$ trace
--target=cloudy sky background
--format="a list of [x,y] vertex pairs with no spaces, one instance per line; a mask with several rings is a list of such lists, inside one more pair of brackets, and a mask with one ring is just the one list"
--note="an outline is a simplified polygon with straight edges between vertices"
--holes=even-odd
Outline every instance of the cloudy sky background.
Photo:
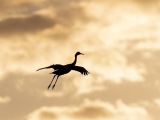
[[[159,120],[160,102],[160,38],[160,0],[20,0],[0,0],[0,119],[5,120]],[[91,74],[88,76],[83,76],[79,73],[73,71],[65,76],[60,77],[54,90],[46,90],[53,76],[49,74],[53,70],[47,70],[36,72],[36,69],[56,63],[64,64],[71,63],[74,59],[74,54],[78,51],[84,53],[84,56],[78,56],[78,60],[77,64],[86,68]]]

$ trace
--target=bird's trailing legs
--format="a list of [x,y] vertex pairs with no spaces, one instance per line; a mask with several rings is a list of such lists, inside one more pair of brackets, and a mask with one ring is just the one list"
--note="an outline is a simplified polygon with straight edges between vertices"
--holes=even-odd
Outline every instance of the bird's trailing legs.
[[53,90],[56,84],[59,77],[59,75],[58,75],[56,80],[53,86],[52,85],[52,90]]
[[48,87],[48,89],[49,89],[56,75],[55,74],[51,82]]

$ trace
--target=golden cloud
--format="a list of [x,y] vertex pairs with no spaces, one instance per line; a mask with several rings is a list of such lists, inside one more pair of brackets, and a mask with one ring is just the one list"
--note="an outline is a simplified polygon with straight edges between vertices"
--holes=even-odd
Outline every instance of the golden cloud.
[[46,118],[56,120],[54,119],[59,120],[63,119],[72,120],[76,119],[79,120],[99,120],[106,119],[110,120],[129,119],[137,119],[135,120],[141,119],[150,120],[150,116],[149,116],[144,108],[136,105],[127,105],[124,103],[120,101],[117,101],[115,106],[109,103],[100,101],[100,100],[93,101],[89,100],[85,100],[81,105],[77,106],[72,106],[60,107],[56,106],[52,107],[42,107],[36,110],[29,114],[27,120],[45,120]]
[[[1,0],[0,9],[1,16],[0,27],[0,61],[0,92],[2,101],[8,100],[4,96],[8,96],[12,98],[11,105],[6,104],[1,107],[4,114],[0,118],[4,120],[12,119],[19,120],[16,116],[22,116],[30,113],[28,119],[33,120],[57,120],[62,119],[67,120],[92,120],[102,120],[106,119],[111,120],[128,119],[126,120],[135,119],[146,120],[150,119],[150,115],[155,116],[155,120],[159,120],[159,101],[160,87],[159,76],[160,66],[159,62],[160,58],[159,53],[160,48],[159,37],[160,26],[159,21],[159,1],[153,0],[121,0],[123,1],[115,0],[83,0],[79,1],[75,0],[26,0]],[[85,56],[79,57],[77,64],[85,67],[91,74],[88,76],[82,76],[78,73],[72,72],[64,77],[60,77],[57,85],[54,91],[46,91],[48,84],[52,77],[49,70],[38,72],[34,72],[37,68],[57,63],[62,64],[67,64],[72,62],[76,51],[84,52]],[[138,103],[147,102],[149,106],[146,105],[142,106]],[[87,98],[89,102],[82,101]],[[97,97],[101,100],[94,101]],[[7,111],[11,111],[9,116]]]
[[1,97],[0,95],[0,104],[4,104],[10,102],[11,100],[12,99],[8,96]]

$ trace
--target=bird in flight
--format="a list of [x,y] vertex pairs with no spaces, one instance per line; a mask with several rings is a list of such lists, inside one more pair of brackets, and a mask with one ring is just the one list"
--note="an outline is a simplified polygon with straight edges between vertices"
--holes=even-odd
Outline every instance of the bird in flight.
[[79,72],[83,75],[88,75],[89,73],[85,68],[80,66],[76,66],[77,58],[78,55],[85,55],[83,53],[77,52],[76,52],[74,61],[70,64],[63,65],[59,64],[54,64],[47,67],[44,67],[37,70],[38,71],[43,69],[47,69],[51,68],[55,70],[51,73],[49,74],[54,74],[53,78],[51,82],[48,87],[48,90],[52,84],[53,81],[56,76],[57,76],[57,78],[55,82],[52,87],[52,91],[53,90],[56,84],[58,79],[60,76],[68,73],[72,70],[78,71]]

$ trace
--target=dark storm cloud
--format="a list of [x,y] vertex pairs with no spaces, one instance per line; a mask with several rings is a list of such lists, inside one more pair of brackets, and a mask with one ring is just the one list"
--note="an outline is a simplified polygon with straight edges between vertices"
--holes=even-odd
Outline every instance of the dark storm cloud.
[[54,20],[50,18],[43,16],[37,15],[33,15],[25,18],[9,18],[4,20],[0,22],[0,35],[9,35],[18,34],[16,35],[26,33],[31,33],[43,30],[51,27],[56,24]]

